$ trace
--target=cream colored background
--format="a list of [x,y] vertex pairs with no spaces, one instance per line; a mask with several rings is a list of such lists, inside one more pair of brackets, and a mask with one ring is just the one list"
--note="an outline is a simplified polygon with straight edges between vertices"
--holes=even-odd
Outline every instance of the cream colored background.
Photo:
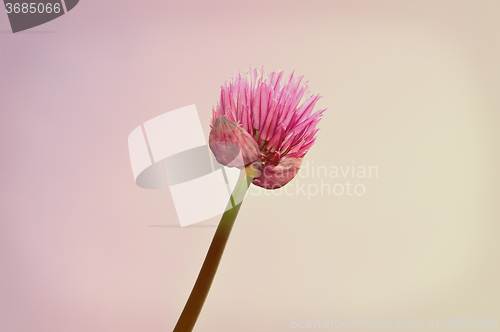
[[[324,95],[318,106],[327,108],[318,140],[306,158],[317,165],[378,165],[380,177],[364,181],[367,193],[361,197],[335,196],[247,197],[195,331],[290,331],[290,318],[305,320],[362,318],[397,321],[439,319],[442,330],[444,318],[499,318],[499,145],[500,3],[493,1],[212,1],[146,2],[86,0],[59,19],[23,33],[10,34],[6,13],[0,13],[0,186],[0,331],[171,331],[190,292],[215,229],[153,227],[149,225],[178,223],[169,191],[148,191],[134,185],[127,149],[127,136],[136,126],[161,113],[195,102],[207,137],[210,108],[218,99],[219,85],[237,71],[250,65],[306,75],[312,91]],[[215,225],[217,218],[205,223]]]

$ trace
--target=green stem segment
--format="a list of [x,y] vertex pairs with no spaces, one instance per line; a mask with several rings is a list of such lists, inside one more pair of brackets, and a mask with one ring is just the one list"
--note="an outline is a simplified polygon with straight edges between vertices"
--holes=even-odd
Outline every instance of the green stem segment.
[[[231,198],[218,226],[206,257],[195,284],[173,332],[191,332],[201,311],[211,286],[235,220],[240,208],[245,194],[254,176],[247,174],[243,169],[242,175],[233,192]],[[237,203],[234,207],[233,201]]]

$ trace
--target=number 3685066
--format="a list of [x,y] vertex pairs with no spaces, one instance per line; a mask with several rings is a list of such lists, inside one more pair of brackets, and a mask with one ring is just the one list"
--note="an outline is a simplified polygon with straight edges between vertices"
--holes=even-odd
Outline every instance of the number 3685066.
[[14,13],[22,13],[27,14],[32,13],[30,14],[39,13],[60,13],[61,9],[60,3],[53,3],[55,4],[49,3],[46,4],[42,3],[5,3],[7,14]]

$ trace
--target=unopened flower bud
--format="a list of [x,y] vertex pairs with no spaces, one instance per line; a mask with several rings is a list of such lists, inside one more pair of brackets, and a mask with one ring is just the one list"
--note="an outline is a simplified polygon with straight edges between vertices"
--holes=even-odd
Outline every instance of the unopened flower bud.
[[253,138],[238,124],[229,120],[224,114],[215,119],[209,138],[209,145],[217,160],[221,164],[230,167],[242,167],[258,160],[260,160],[260,152],[257,144]]

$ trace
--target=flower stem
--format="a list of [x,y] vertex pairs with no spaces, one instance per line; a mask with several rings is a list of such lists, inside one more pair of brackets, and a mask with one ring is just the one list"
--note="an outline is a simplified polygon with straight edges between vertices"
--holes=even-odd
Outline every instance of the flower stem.
[[243,170],[239,180],[231,196],[230,200],[218,226],[211,244],[197,279],[173,332],[190,332],[192,331],[204,304],[214,278],[227,242],[235,220],[240,208],[245,194],[253,178],[252,174],[248,174]]

